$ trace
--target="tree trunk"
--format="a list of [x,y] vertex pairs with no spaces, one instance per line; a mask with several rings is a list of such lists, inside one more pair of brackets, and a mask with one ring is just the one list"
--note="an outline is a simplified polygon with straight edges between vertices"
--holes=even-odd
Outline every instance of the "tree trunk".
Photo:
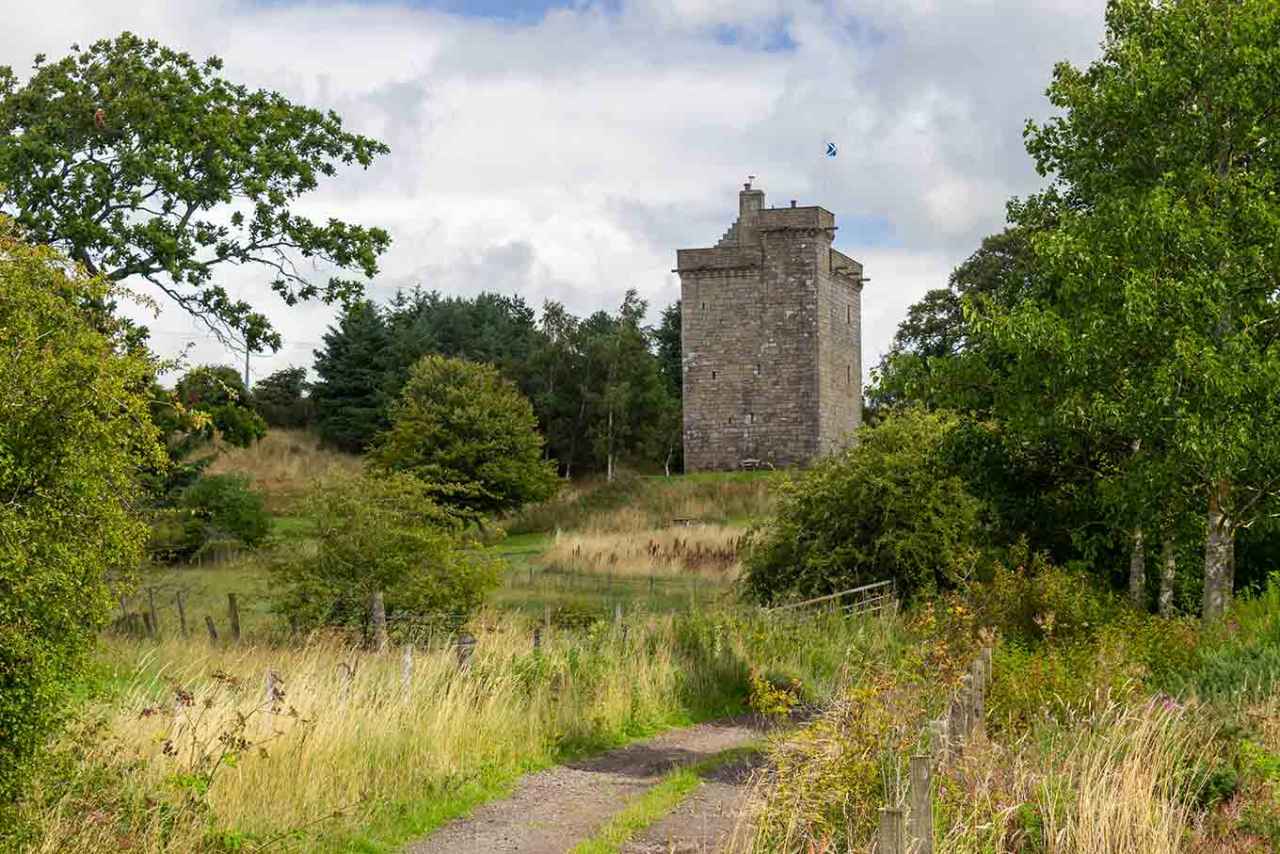
[[371,618],[373,638],[373,646],[376,651],[381,652],[386,648],[388,641],[384,597],[384,593],[380,590],[373,593],[371,599]]
[[1132,547],[1129,571],[1129,596],[1132,603],[1135,607],[1145,610],[1146,606],[1146,573],[1144,535],[1142,527],[1134,528],[1132,536]]
[[1160,584],[1158,607],[1160,615],[1164,617],[1173,617],[1173,607],[1174,585],[1176,574],[1176,557],[1175,544],[1173,538],[1170,534],[1166,534],[1163,539],[1161,561]]
[[1204,589],[1202,604],[1202,618],[1206,621],[1220,619],[1230,603],[1233,566],[1233,530],[1232,521],[1223,505],[1227,499],[1229,488],[1228,481],[1222,480],[1211,486],[1208,501],[1207,528],[1205,544]]
[[613,410],[610,408],[608,413],[607,442],[607,482],[612,482],[614,478],[613,430],[614,416]]

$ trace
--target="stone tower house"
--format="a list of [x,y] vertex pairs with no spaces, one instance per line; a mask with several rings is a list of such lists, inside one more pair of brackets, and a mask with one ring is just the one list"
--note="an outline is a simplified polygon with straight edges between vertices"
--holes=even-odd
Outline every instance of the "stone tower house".
[[747,183],[739,195],[739,216],[715,247],[677,250],[677,270],[681,279],[685,466],[687,471],[735,469],[752,460],[780,467],[803,464],[844,444],[862,419],[860,314],[863,271],[862,264],[831,248],[836,228],[833,214],[819,206],[766,208],[764,193]]

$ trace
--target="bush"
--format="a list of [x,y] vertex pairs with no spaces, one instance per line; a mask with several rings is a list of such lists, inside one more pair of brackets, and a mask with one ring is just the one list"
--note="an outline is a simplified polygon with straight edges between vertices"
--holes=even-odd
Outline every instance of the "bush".
[[0,673],[0,825],[8,804],[22,790],[32,757],[68,710],[68,688],[77,676],[111,605],[107,574],[132,572],[142,557],[147,528],[130,513],[141,494],[136,475],[143,466],[163,467],[164,457],[148,413],[150,383],[157,368],[144,353],[124,345],[124,329],[105,312],[92,308],[110,301],[108,288],[73,274],[67,261],[50,249],[24,245],[4,218],[0,216],[0,495]]
[[265,541],[271,529],[271,518],[265,508],[263,497],[251,488],[249,478],[238,473],[202,476],[180,494],[177,508],[158,510],[153,516],[150,550],[155,559],[166,561],[192,558],[217,545],[258,547]]
[[969,584],[964,591],[964,597],[978,625],[995,629],[1005,637],[1027,644],[1037,644],[1044,641],[1069,641],[1092,635],[1104,626],[1117,620],[1129,608],[1114,593],[1101,587],[1098,582],[1084,571],[1064,568],[1050,563],[1043,553],[1030,555],[1024,541],[1017,544],[1000,560],[993,562],[986,580]]
[[434,503],[430,487],[410,475],[393,473],[382,475],[345,476],[321,481],[305,502],[305,513],[314,520],[317,537],[316,551],[293,550],[276,566],[286,586],[277,608],[304,628],[320,626],[366,626],[372,593],[382,591],[389,623],[407,626],[452,628],[464,622],[482,602],[486,593],[498,584],[502,563],[484,552],[469,547],[458,519]]
[[417,361],[391,415],[392,427],[378,437],[371,452],[372,462],[383,470],[407,472],[422,480],[439,503],[473,517],[515,509],[523,504],[549,498],[559,485],[554,463],[542,457],[543,443],[530,402],[493,367],[430,354]]
[[746,590],[758,601],[815,596],[884,579],[896,580],[900,592],[928,591],[954,585],[973,566],[982,514],[981,504],[965,490],[963,483],[945,470],[939,458],[942,441],[955,424],[955,416],[912,409],[889,416],[878,426],[861,431],[858,446],[817,462],[813,468],[783,484],[776,519],[748,534],[744,562]]
[[1213,630],[1199,649],[1196,661],[1168,674],[1167,688],[1170,692],[1195,696],[1204,701],[1223,703],[1252,702],[1270,697],[1280,683],[1280,574],[1273,573],[1260,593],[1253,596],[1242,596],[1235,601],[1228,621]]

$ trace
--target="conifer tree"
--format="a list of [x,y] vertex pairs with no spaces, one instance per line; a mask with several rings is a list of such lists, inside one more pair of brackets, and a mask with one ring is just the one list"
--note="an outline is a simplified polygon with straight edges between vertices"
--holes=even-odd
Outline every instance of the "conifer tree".
[[389,337],[384,318],[372,301],[364,300],[353,304],[344,310],[336,327],[330,327],[323,337],[324,349],[316,352],[315,368],[318,379],[312,390],[316,427],[323,439],[338,448],[352,452],[363,452],[378,432],[389,425],[387,414],[389,399],[386,388],[390,366]]

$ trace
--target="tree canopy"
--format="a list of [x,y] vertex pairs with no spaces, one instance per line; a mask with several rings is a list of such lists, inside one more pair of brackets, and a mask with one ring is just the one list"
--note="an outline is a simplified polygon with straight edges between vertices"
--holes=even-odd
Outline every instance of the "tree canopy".
[[215,429],[226,442],[243,448],[266,434],[267,424],[253,408],[241,376],[233,367],[223,366],[199,366],[188,371],[176,384],[175,391],[178,399],[187,409],[205,413],[209,416],[201,435],[210,439]]
[[949,451],[973,492],[989,501],[1007,534],[1031,531],[1037,546],[1050,545],[1059,559],[1081,559],[1106,572],[1121,552],[1129,555],[1127,575],[1134,603],[1148,605],[1146,541],[1162,542],[1160,607],[1167,610],[1173,593],[1173,562],[1199,538],[1204,573],[1182,575],[1188,588],[1203,589],[1202,612],[1211,618],[1221,613],[1233,587],[1236,536],[1275,513],[1280,492],[1280,294],[1274,282],[1280,254],[1280,200],[1276,196],[1280,118],[1274,109],[1274,72],[1280,65],[1280,8],[1265,0],[1111,0],[1101,57],[1084,69],[1058,64],[1048,94],[1056,114],[1044,123],[1027,123],[1027,147],[1049,187],[1009,206],[1010,230],[992,238],[954,274],[948,290],[932,292],[912,309],[879,373],[872,399],[884,406],[915,401],[965,414]]
[[382,473],[378,475],[346,476],[319,482],[307,498],[306,512],[316,522],[317,553],[292,551],[277,566],[285,586],[280,607],[304,626],[366,624],[372,594],[383,592],[388,617],[408,618],[431,627],[456,628],[482,603],[485,593],[498,584],[502,562],[480,549],[466,548],[457,518],[432,500],[432,486],[406,473]]
[[679,303],[667,308],[657,331],[643,324],[647,306],[633,292],[626,296],[616,313],[600,311],[586,318],[576,317],[557,302],[547,301],[539,317],[519,298],[483,292],[474,297],[443,297],[436,292],[418,289],[398,295],[384,307],[363,301],[348,307],[324,337],[324,348],[317,351],[312,399],[318,431],[330,442],[350,450],[361,451],[386,424],[391,403],[397,398],[416,359],[428,353],[492,364],[531,401],[545,444],[545,456],[556,461],[564,475],[609,469],[611,454],[614,464],[678,467],[681,436],[679,394],[679,336]]
[[295,202],[343,165],[367,167],[388,148],[378,141],[345,131],[338,115],[293,104],[277,92],[250,89],[221,78],[222,62],[214,56],[200,63],[188,55],[127,32],[50,62],[37,55],[30,78],[22,83],[10,67],[0,65],[0,210],[13,216],[37,242],[56,246],[91,272],[112,280],[143,279],[220,334],[232,329],[251,347],[279,348],[282,340],[260,309],[232,296],[217,276],[231,266],[257,266],[287,306],[307,299],[352,300],[362,292],[361,282],[338,273],[317,281],[300,272],[299,259],[372,277],[390,238],[385,231],[331,219],[318,223],[292,210]]
[[303,428],[310,424],[312,416],[311,402],[307,396],[309,386],[306,377],[306,368],[290,367],[276,371],[254,384],[251,397],[253,407],[270,427]]
[[530,402],[492,366],[430,354],[415,362],[399,399],[391,409],[391,427],[377,438],[369,458],[382,470],[410,473],[427,484],[435,502],[461,515],[475,517],[511,510],[524,504],[549,498],[558,486],[554,466],[542,458],[542,440]]

